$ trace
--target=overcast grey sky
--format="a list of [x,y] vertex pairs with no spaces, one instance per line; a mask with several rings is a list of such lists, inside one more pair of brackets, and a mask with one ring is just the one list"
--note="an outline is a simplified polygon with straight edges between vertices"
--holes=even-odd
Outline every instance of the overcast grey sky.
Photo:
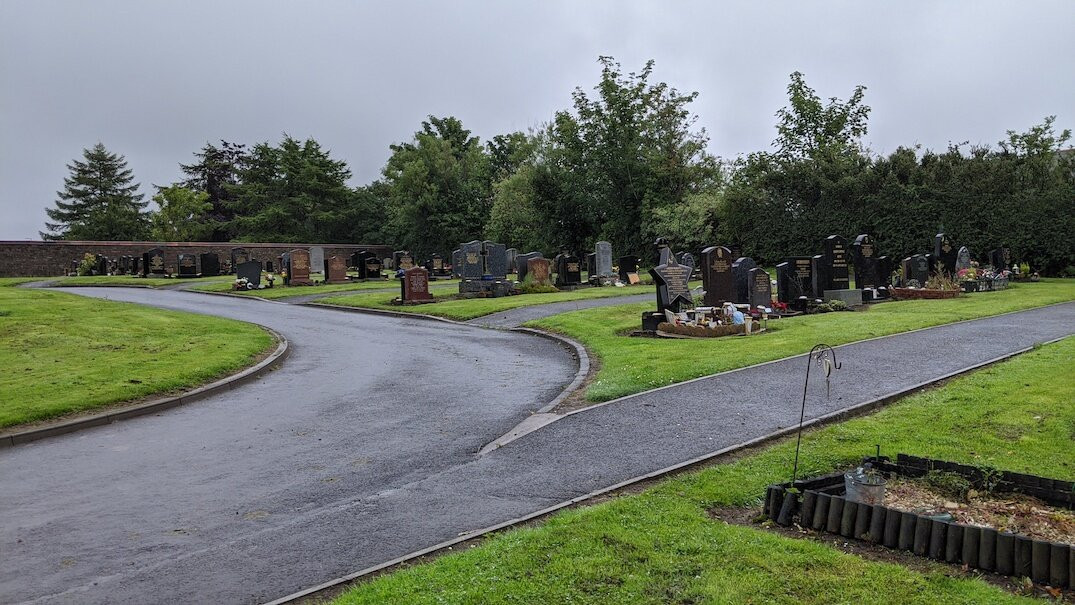
[[904,143],[942,149],[950,142],[996,143],[1008,129],[1023,130],[1054,113],[1061,128],[1075,126],[1075,1],[1029,2],[613,2],[583,1],[541,2],[203,1],[0,0],[0,239],[35,239],[68,171],[64,166],[98,141],[126,157],[145,193],[179,178],[178,166],[207,142],[277,142],[283,132],[298,138],[312,137],[350,165],[356,186],[376,179],[387,157],[389,144],[409,139],[427,114],[455,116],[481,138],[539,125],[570,104],[574,86],[593,87],[599,76],[598,55],[614,55],[628,72],[655,58],[655,78],[684,91],[700,92],[693,108],[711,137],[711,152],[726,158],[768,147],[774,137],[774,113],[785,104],[788,75],[798,69],[821,96],[846,98],[857,83],[867,85],[866,103],[873,108],[867,140],[874,152],[887,153]]

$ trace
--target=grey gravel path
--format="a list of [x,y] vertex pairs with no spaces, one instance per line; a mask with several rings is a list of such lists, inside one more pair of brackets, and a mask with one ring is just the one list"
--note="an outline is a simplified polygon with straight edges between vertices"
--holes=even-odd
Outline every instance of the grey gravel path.
[[[420,370],[427,365],[406,363],[416,354],[428,362],[425,350],[385,346],[373,368],[413,366],[409,386],[402,387],[390,371],[357,383],[373,392],[365,398],[344,388],[363,364],[330,352],[339,341],[329,340],[321,347],[299,342],[284,380],[264,379],[255,399],[212,400],[146,419],[45,441],[0,453],[0,539],[5,565],[0,568],[0,593],[15,601],[39,597],[51,602],[196,602],[249,603],[278,597],[618,482],[767,434],[797,421],[803,366],[801,357],[748,368],[634,396],[571,415],[479,458],[468,454],[487,431],[479,409],[500,407],[513,391],[546,375],[559,354],[509,367],[479,365],[464,396]],[[829,399],[820,380],[811,389],[808,418],[846,408],[1075,331],[1075,302],[947,326],[838,347],[843,370],[836,374]],[[294,330],[308,319],[330,326],[361,315],[275,304],[266,314],[285,308]],[[441,358],[476,335],[467,328],[428,322],[449,331],[439,343]],[[415,322],[377,318],[394,335]],[[168,307],[191,308],[181,293],[167,293]],[[229,408],[212,424],[205,410]],[[486,382],[506,385],[490,397]],[[382,416],[399,408],[399,418]],[[206,311],[203,298],[192,305]],[[151,301],[135,292],[130,299]]]
[[470,320],[466,323],[487,327],[502,328],[515,327],[531,321],[567,312],[597,307],[611,306],[644,302],[655,300],[653,292],[642,294],[596,299],[589,299],[528,306],[488,315]]

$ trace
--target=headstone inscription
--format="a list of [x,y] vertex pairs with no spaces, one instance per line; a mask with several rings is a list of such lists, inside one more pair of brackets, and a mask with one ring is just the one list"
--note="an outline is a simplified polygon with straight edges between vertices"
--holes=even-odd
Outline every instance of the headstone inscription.
[[727,301],[733,301],[735,297],[731,250],[724,246],[711,246],[702,250],[702,276],[704,293],[704,302],[706,306],[718,307]]
[[618,277],[621,282],[626,283],[631,283],[631,275],[637,276],[640,259],[636,256],[632,255],[620,256],[617,262],[618,268]]
[[313,285],[310,277],[311,269],[309,251],[304,249],[295,249],[289,252],[290,257],[289,278],[289,286]]
[[748,272],[748,279],[750,286],[748,305],[752,308],[762,307],[768,309],[772,304],[772,286],[769,274],[762,267],[755,267]]
[[149,274],[162,275],[166,273],[164,254],[162,249],[158,248],[153,248],[143,255],[143,263],[144,265],[143,274]]
[[414,266],[413,255],[408,251],[404,250],[401,250],[393,252],[393,257],[394,268],[398,270],[407,270]]
[[790,304],[797,301],[801,297],[814,298],[813,289],[813,274],[811,257],[788,257],[785,262],[777,265],[777,299],[781,302]]
[[257,288],[260,284],[262,268],[260,262],[253,260],[249,260],[239,264],[236,269],[236,279],[246,278],[248,284],[248,288],[252,289]]
[[555,285],[558,287],[579,285],[582,281],[581,276],[582,271],[580,259],[576,256],[566,252],[564,252],[556,257],[556,280]]
[[925,286],[930,274],[930,264],[929,255],[918,254],[911,257],[911,270],[910,279],[914,280],[920,288]]
[[[525,273],[529,278],[531,283],[535,285],[547,286],[551,284],[551,271],[550,269],[551,261],[548,259],[537,257],[526,260],[526,265],[527,269]],[[517,263],[522,259],[522,256],[529,256],[527,255],[520,255],[517,259]]]
[[658,312],[662,313],[666,310],[679,313],[683,308],[693,307],[693,299],[689,286],[690,273],[687,267],[679,264],[674,257],[670,255],[668,264],[660,265],[650,270],[650,274],[655,282]]
[[970,251],[966,246],[963,246],[958,249],[956,257],[955,270],[957,274],[961,271],[972,267],[972,257]]
[[401,299],[404,301],[421,301],[434,300],[429,289],[429,273],[424,267],[412,267],[404,271],[401,281]]
[[476,240],[461,245],[461,258],[460,277],[464,279],[482,279],[484,272],[484,262],[482,252],[482,243]]
[[823,254],[825,258],[826,272],[826,290],[849,289],[850,283],[847,243],[843,237],[836,235],[831,235],[825,239],[823,246]]
[[200,255],[201,267],[201,274],[203,277],[216,276],[220,274],[220,266],[218,254],[210,252],[211,253],[204,253]]
[[236,273],[238,265],[251,259],[248,252],[245,248],[239,247],[235,247],[231,249],[231,263],[232,271]]
[[324,248],[319,246],[314,246],[309,249],[310,255],[311,271],[320,271],[324,273],[327,281],[327,268]]
[[195,254],[178,254],[178,276],[181,278],[192,278],[198,276],[197,261]]
[[749,303],[749,271],[756,267],[756,263],[749,257],[741,257],[733,262],[732,269],[735,297],[733,302],[740,304],[745,304]]
[[588,253],[585,258],[586,260],[586,270],[588,278],[592,279],[596,276],[597,272],[596,263],[596,253]]
[[443,258],[438,254],[433,254],[425,264],[425,267],[431,276],[436,276],[442,273],[444,266]]
[[934,244],[933,261],[941,264],[941,270],[948,275],[954,275],[956,271],[956,263],[958,252],[951,240],[945,233],[937,233],[934,239]]
[[518,281],[523,282],[526,280],[529,273],[529,261],[533,259],[539,259],[544,258],[540,252],[532,251],[532,252],[517,255],[516,260],[517,277]]
[[867,233],[857,236],[852,246],[852,255],[854,266],[856,287],[860,289],[871,288],[876,288],[886,285],[881,281],[880,269],[873,240]]
[[337,256],[332,256],[324,261],[325,277],[325,283],[331,284],[348,283],[346,262],[343,257]]
[[596,266],[596,273],[598,277],[605,278],[613,277],[612,260],[612,248],[611,243],[604,241],[599,241],[595,243]]

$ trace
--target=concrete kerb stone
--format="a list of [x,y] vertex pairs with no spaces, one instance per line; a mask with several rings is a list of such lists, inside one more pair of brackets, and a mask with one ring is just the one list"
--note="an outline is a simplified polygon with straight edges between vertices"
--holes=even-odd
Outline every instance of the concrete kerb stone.
[[[648,473],[555,504],[535,512],[485,528],[472,531],[458,537],[324,583],[270,602],[264,605],[282,605],[295,602],[334,589],[338,590],[345,584],[391,572],[409,562],[426,556],[446,553],[455,546],[481,537],[490,533],[516,527],[548,516],[558,511],[638,483],[677,475],[734,452],[759,445],[793,434],[798,430],[798,426],[791,426]],[[803,428],[814,428],[869,412],[914,392],[945,381],[957,376],[1003,361],[1032,350],[1039,345],[1034,345],[1009,353],[907,388],[887,394],[869,401],[824,415],[803,423]],[[1040,343],[1049,344],[1071,337],[1065,336]]]
[[178,395],[159,399],[44,427],[0,435],[0,448],[11,447],[16,445],[54,436],[150,414],[196,401],[221,392],[235,388],[256,379],[275,368],[287,358],[291,351],[288,340],[277,332],[264,326],[259,326],[273,336],[278,343],[275,351],[259,363],[235,374]]

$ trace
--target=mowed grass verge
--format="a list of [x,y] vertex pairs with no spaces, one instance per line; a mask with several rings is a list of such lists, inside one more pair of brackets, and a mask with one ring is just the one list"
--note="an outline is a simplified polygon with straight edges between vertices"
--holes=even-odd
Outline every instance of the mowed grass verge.
[[[713,507],[743,506],[760,507],[765,485],[789,479],[795,440],[786,439],[735,462],[716,465],[662,482],[640,494],[620,497],[602,504],[559,513],[538,527],[501,532],[478,546],[360,584],[334,601],[335,605],[375,603],[574,603],[578,604],[739,603],[881,603],[885,604],[1016,603],[1041,602],[1005,592],[954,568],[922,559],[925,571],[913,571],[891,563],[872,562],[810,540],[786,538],[764,530],[733,525],[711,518],[707,511]],[[1075,432],[1075,337],[1066,339],[904,400],[872,415],[805,433],[800,463],[809,475],[850,467],[881,445],[883,454],[907,453],[1067,479],[1075,479],[1075,458],[1071,454]]]
[[[227,292],[251,297],[271,300],[310,295],[369,290],[391,290],[397,293],[400,287],[400,282],[395,279],[337,284],[324,284],[313,286],[282,286],[282,280],[278,278],[273,288],[269,288],[253,290],[232,290],[233,280],[198,287],[191,289],[197,291],[220,292]],[[430,281],[430,289],[435,290],[449,287],[456,288],[459,280],[446,280],[444,281]],[[389,299],[392,295],[382,291],[381,296],[388,295]]]
[[[645,286],[629,286],[625,287],[599,287],[581,288],[577,290],[547,293],[525,294],[495,298],[480,298],[449,300],[442,300],[436,303],[408,306],[394,305],[391,301],[399,295],[383,293],[333,297],[321,300],[321,303],[341,306],[387,310],[407,313],[424,314],[464,321],[499,312],[528,306],[570,301],[617,297],[638,294],[652,293],[653,288]],[[458,291],[454,290],[450,292],[433,292],[435,298],[442,299]]]
[[629,332],[640,328],[640,313],[655,308],[650,303],[591,309],[563,314],[531,322],[526,325],[564,334],[582,343],[601,360],[601,367],[586,393],[587,400],[599,402],[702,376],[804,353],[817,343],[836,345],[928,327],[1075,300],[1075,279],[1053,279],[1035,283],[1014,284],[1006,290],[972,294],[949,300],[916,300],[879,303],[863,311],[820,314],[770,321],[768,333],[748,337],[740,336],[709,339],[665,339],[628,337]]
[[[58,417],[116,403],[201,385],[250,365],[258,356],[274,345],[272,336],[257,326],[232,320],[157,309],[133,304],[93,299],[67,293],[38,289],[0,287],[0,380],[0,429]],[[0,286],[15,285],[5,280]]]

